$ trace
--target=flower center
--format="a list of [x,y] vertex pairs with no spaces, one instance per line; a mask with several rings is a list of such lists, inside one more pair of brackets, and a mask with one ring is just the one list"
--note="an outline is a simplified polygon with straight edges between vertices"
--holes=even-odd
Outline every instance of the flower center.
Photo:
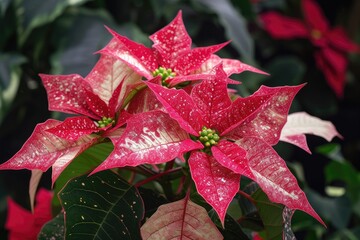
[[108,117],[102,117],[102,119],[96,122],[99,128],[103,128],[106,127],[111,124],[112,126],[115,122],[116,121],[112,118]]
[[170,78],[171,78],[175,77],[176,73],[172,71],[173,70],[169,68],[167,69],[163,67],[159,67],[159,68],[152,72],[153,77],[161,76],[162,84],[164,86],[168,86],[168,84],[167,80]]
[[318,29],[313,29],[311,32],[311,34],[312,38],[316,39],[316,40],[321,38],[322,36],[322,35],[321,31],[317,30]]
[[217,145],[220,138],[218,134],[217,134],[215,130],[208,128],[204,126],[201,131],[199,131],[200,136],[199,139],[202,144],[206,147],[210,147],[214,145]]

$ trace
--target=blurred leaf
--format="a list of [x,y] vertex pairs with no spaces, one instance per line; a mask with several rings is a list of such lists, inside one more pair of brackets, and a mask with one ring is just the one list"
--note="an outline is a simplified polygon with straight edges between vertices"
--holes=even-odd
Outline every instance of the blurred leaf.
[[307,82],[307,85],[301,90],[297,96],[300,101],[302,105],[304,110],[310,114],[322,118],[331,115],[335,114],[338,110],[338,103],[336,97],[332,91],[328,86],[324,79],[323,79],[318,75],[307,75],[304,80]]
[[112,143],[108,142],[107,143],[103,143],[95,145],[88,149],[73,160],[61,174],[58,178],[55,183],[54,192],[54,196],[53,200],[52,205],[55,209],[60,208],[60,203],[58,197],[56,197],[58,192],[62,189],[69,180],[73,178],[84,174],[96,168],[110,153],[113,149]]
[[349,199],[345,196],[334,198],[330,198],[322,196],[316,192],[309,189],[305,191],[308,197],[309,201],[316,210],[321,217],[326,219],[332,223],[335,228],[339,229],[343,229],[348,225],[351,215],[351,203]]
[[217,214],[214,209],[211,209],[208,213],[208,214],[212,220],[218,227],[224,238],[224,239],[229,240],[250,240],[247,236],[243,231],[239,223],[229,215],[228,214],[225,216],[224,229],[222,226]]
[[3,15],[4,15],[11,1],[12,0],[1,0],[0,3],[0,14]]
[[89,0],[51,0],[51,1],[33,0],[29,1],[25,0],[20,1],[20,6],[18,6],[19,11],[17,13],[21,23],[20,28],[19,37],[20,35],[20,46],[24,43],[28,36],[33,30],[35,28],[50,22],[54,21],[57,17],[61,15],[67,7],[81,4]]
[[258,1],[259,6],[262,8],[268,8],[283,9],[286,5],[285,0],[269,0],[265,1]]
[[247,29],[246,21],[240,13],[236,11],[229,0],[217,1],[219,0],[199,0],[202,4],[209,8],[217,14],[225,29],[228,37],[232,43],[242,56],[247,63],[251,65],[254,61],[254,50],[253,41]]
[[356,170],[350,163],[346,162],[331,161],[326,167],[325,170],[325,175],[326,181],[329,185],[333,182],[339,181],[343,181],[346,185],[346,193],[349,197],[354,203],[360,200],[360,172],[356,171]]
[[59,18],[55,25],[51,41],[53,42],[53,45],[57,46],[57,51],[51,56],[52,70],[52,74],[69,74],[76,73],[85,76],[87,75],[95,64],[99,56],[93,53],[103,48],[111,37],[111,35],[103,25],[113,26],[112,20],[106,12],[98,11],[87,11],[78,9],[76,10],[70,11]]
[[50,240],[48,239],[55,240],[63,240],[64,238],[65,233],[64,218],[64,214],[65,213],[61,212],[50,221],[45,224],[42,228],[41,231],[38,236],[38,240]]
[[258,210],[258,214],[259,214],[264,226],[265,236],[266,234],[266,239],[270,239],[274,240],[278,239],[281,240],[283,235],[283,212],[284,206],[271,202],[263,191],[259,188],[252,196],[255,204]]
[[353,229],[344,229],[336,232],[331,236],[327,239],[332,240],[356,240],[360,239],[360,227],[357,227]]
[[[242,211],[243,215],[240,219],[239,222],[241,226],[258,232],[264,230],[264,226],[259,215],[257,208],[254,202],[247,198],[242,195],[237,195],[239,205]],[[251,183],[246,185],[245,189],[244,187],[244,192],[250,196],[256,192],[259,188],[257,184],[253,182]],[[243,182],[243,177],[241,180],[242,184]]]
[[11,104],[15,97],[20,83],[21,71],[20,65],[27,61],[24,57],[18,54],[4,54],[0,53],[0,125],[6,114],[11,105]]
[[240,1],[232,0],[232,4],[237,7],[238,10],[240,10],[243,16],[248,19],[251,18],[256,18],[256,15],[253,10],[253,4],[251,0],[244,0]]
[[340,162],[344,162],[345,160],[341,153],[341,146],[338,144],[332,143],[328,143],[330,144],[325,144],[320,146],[316,148],[316,152],[317,152],[326,156],[330,159],[333,160]]
[[141,239],[139,226],[140,222],[143,217],[143,205],[142,200],[136,188],[124,181],[116,174],[109,170],[100,172],[90,176],[85,175],[74,179],[69,182],[59,194],[60,199],[65,212],[66,239],[123,239]]
[[273,60],[265,69],[270,75],[266,80],[266,85],[271,86],[293,85],[297,85],[302,83],[303,76],[305,71],[305,67],[303,63],[298,58],[290,56],[282,56],[284,57],[279,57]]

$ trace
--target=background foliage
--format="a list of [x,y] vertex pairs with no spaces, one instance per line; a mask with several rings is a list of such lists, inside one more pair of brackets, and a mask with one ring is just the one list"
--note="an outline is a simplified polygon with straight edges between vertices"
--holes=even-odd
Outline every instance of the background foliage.
[[[63,74],[78,73],[84,76],[88,73],[97,60],[97,55],[91,54],[104,47],[111,36],[104,27],[105,25],[134,40],[149,45],[148,35],[161,28],[173,19],[179,9],[182,9],[184,21],[195,46],[206,46],[232,40],[219,54],[223,57],[235,58],[268,72],[272,75],[268,77],[244,73],[237,77],[244,83],[238,89],[244,96],[250,94],[262,84],[270,86],[283,85],[294,85],[304,82],[308,83],[295,100],[292,111],[304,110],[313,115],[332,121],[343,136],[344,140],[336,139],[334,144],[324,145],[326,141],[316,137],[309,137],[309,145],[314,154],[310,155],[287,144],[278,145],[278,150],[294,172],[308,195],[309,200],[319,214],[328,223],[328,229],[325,229],[308,216],[300,212],[296,212],[293,222],[293,229],[298,239],[360,239],[360,147],[360,55],[350,55],[345,92],[343,99],[338,99],[328,86],[322,74],[316,67],[313,55],[314,49],[308,41],[302,40],[280,41],[272,39],[261,27],[261,23],[258,18],[259,13],[269,10],[277,10],[293,16],[299,16],[299,0],[222,0],[139,0],[129,1],[91,0],[56,0],[50,1],[30,0],[0,0],[0,158],[3,163],[16,152],[30,135],[36,124],[50,118],[62,119],[66,116],[48,111],[45,91],[38,76],[39,73]],[[354,41],[360,44],[360,2],[355,0],[333,1],[318,0],[331,24],[339,24],[343,26]],[[2,171],[0,175],[0,226],[4,226],[7,211],[6,198],[9,196],[28,209],[28,187],[29,171]],[[253,193],[261,204],[268,204],[261,193]],[[48,173],[42,181],[42,186],[50,189]],[[1,227],[0,238],[5,240],[6,230]]]

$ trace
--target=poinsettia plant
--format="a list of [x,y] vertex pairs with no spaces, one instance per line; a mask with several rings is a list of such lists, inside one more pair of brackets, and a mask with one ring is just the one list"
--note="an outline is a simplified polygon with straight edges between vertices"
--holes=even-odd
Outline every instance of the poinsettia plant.
[[348,62],[348,53],[359,53],[359,46],[350,39],[343,27],[339,26],[332,27],[317,2],[313,0],[302,0],[301,4],[303,19],[300,19],[284,15],[274,11],[269,11],[260,15],[265,29],[271,36],[277,39],[284,39],[305,38],[309,40],[314,47],[314,56],[317,66],[322,72],[331,88],[338,97],[343,97],[343,94],[346,81],[346,73]]
[[[336,136],[341,137],[332,124],[302,112],[289,114],[289,110],[294,98],[304,85],[275,87],[262,86],[250,96],[240,96],[230,86],[240,82],[230,79],[232,74],[250,71],[259,74],[267,74],[238,60],[222,58],[215,53],[227,43],[205,47],[192,48],[191,40],[185,28],[180,11],[173,21],[150,37],[154,45],[150,48],[135,42],[109,29],[113,37],[107,46],[98,52],[101,56],[92,71],[84,78],[77,74],[65,75],[39,74],[48,95],[49,109],[75,115],[61,121],[50,119],[37,125],[33,133],[20,150],[8,161],[0,165],[0,169],[28,169],[32,171],[29,189],[32,206],[42,173],[51,169],[54,195],[52,202],[54,218],[45,224],[38,235],[39,239],[186,239],[222,239],[230,233],[245,239],[250,239],[254,232],[264,232],[271,221],[280,225],[280,235],[290,234],[291,218],[294,210],[301,210],[325,225],[321,218],[312,207],[285,162],[273,148],[279,141],[285,141],[310,152],[306,142],[305,134],[319,135],[329,141]],[[244,201],[256,208],[258,224],[246,224],[248,209]],[[242,209],[243,214],[239,217],[229,211],[230,204]],[[274,212],[273,219],[264,216],[264,204]],[[34,214],[39,214],[36,207]]]

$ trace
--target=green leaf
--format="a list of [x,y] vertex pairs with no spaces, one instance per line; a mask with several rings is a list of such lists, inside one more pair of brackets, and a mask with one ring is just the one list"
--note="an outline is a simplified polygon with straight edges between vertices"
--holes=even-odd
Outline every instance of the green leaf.
[[229,0],[217,1],[219,0],[199,0],[202,4],[209,8],[213,11],[218,15],[220,20],[226,31],[227,37],[232,40],[232,43],[242,56],[248,64],[252,64],[253,60],[254,50],[253,41],[247,29],[247,25],[246,21],[240,13],[236,11],[232,4]]
[[298,98],[304,110],[310,114],[318,117],[323,118],[334,115],[338,112],[339,103],[335,95],[323,78],[320,74],[314,74],[307,74],[304,79],[307,83],[305,87],[298,93]]
[[54,194],[52,205],[55,210],[60,209],[60,203],[58,198],[56,197],[58,192],[62,189],[69,180],[73,178],[84,174],[94,169],[110,154],[113,149],[113,146],[111,142],[106,142],[108,143],[103,143],[95,145],[88,149],[73,160],[61,174],[55,183]]
[[23,11],[18,11],[18,17],[21,23],[19,31],[20,40],[20,45],[22,45],[33,30],[35,28],[54,21],[57,17],[61,15],[67,7],[81,4],[89,0],[53,0],[49,1],[35,0],[28,1],[26,0],[22,0],[18,8]]
[[55,240],[63,240],[64,238],[65,231],[64,220],[64,214],[65,213],[61,212],[50,221],[48,222],[42,227],[41,231],[38,236],[38,240],[50,240],[48,239]]
[[214,209],[211,209],[208,213],[208,214],[212,220],[217,226],[225,239],[228,240],[249,240],[248,236],[244,233],[239,223],[235,222],[237,221],[229,215],[227,213],[226,217],[225,215],[224,228],[223,228],[220,220],[219,219],[217,214]]
[[346,185],[346,193],[352,201],[354,203],[359,200],[360,200],[360,173],[356,171],[354,167],[348,162],[344,162],[332,161],[326,166],[325,171],[325,175],[326,181],[328,184],[332,184],[333,182],[340,181],[344,182]]
[[119,177],[119,176],[111,171],[103,171],[90,176],[84,175],[71,180],[59,194],[60,199],[65,212],[66,239],[100,239],[104,240],[109,239],[141,239],[140,232],[140,221],[142,220],[144,212],[143,203],[139,193],[135,187],[130,185]]
[[314,208],[319,214],[319,215],[328,220],[333,224],[333,226],[339,229],[345,228],[348,224],[351,216],[351,210],[352,212],[351,204],[350,200],[345,196],[334,198],[330,198],[322,196],[316,192],[309,189],[305,191],[308,198]]
[[0,125],[3,120],[13,101],[17,93],[20,82],[21,73],[22,73],[20,65],[26,61],[25,57],[17,54],[6,54],[0,53]]
[[1,0],[0,3],[0,14],[3,15],[4,15],[11,1],[12,0]]
[[138,190],[144,203],[145,213],[145,219],[151,217],[151,215],[155,213],[159,206],[160,206],[169,202],[161,195],[157,192],[150,189],[142,188],[140,187]]
[[273,60],[265,69],[266,72],[270,73],[270,76],[266,80],[265,84],[269,86],[290,85],[297,85],[301,83],[305,72],[305,67],[302,61],[295,57],[289,56],[283,56]]
[[316,152],[317,152],[326,156],[330,159],[333,160],[341,162],[344,162],[345,160],[341,153],[341,146],[338,144],[332,143],[328,143],[330,144],[325,144],[316,148]]
[[258,210],[258,213],[262,221],[264,226],[264,230],[266,237],[266,239],[277,240],[277,239],[281,240],[283,235],[283,211],[284,207],[282,205],[271,202],[263,191],[259,188],[252,196],[254,203]]
[[99,50],[107,44],[111,37],[111,35],[104,26],[105,25],[112,27],[114,24],[108,13],[104,11],[93,11],[81,9],[72,9],[61,16],[56,22],[51,39],[52,44],[58,48],[51,57],[52,73],[55,74],[69,74],[76,73],[85,76],[88,74],[98,59],[98,55],[93,53]]

